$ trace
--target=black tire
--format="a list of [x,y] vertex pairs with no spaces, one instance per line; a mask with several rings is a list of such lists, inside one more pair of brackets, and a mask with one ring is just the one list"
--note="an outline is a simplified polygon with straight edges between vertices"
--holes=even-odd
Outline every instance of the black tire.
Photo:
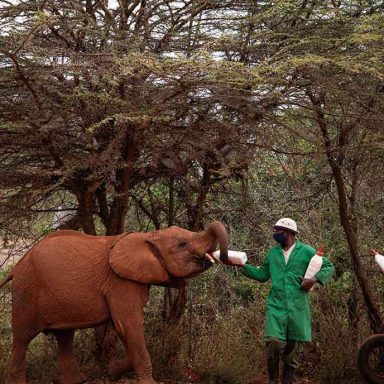
[[363,342],[358,351],[358,367],[361,374],[366,381],[371,384],[384,384],[384,334],[377,334],[368,338]]

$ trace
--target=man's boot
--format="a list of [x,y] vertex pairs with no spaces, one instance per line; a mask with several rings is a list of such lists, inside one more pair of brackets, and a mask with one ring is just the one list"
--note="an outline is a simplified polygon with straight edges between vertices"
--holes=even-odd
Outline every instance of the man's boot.
[[278,384],[279,368],[279,357],[272,357],[267,359],[267,364],[268,376],[268,380],[269,378],[268,384]]
[[295,370],[294,368],[286,364],[285,364],[283,369],[283,373],[282,384],[293,384],[293,382]]

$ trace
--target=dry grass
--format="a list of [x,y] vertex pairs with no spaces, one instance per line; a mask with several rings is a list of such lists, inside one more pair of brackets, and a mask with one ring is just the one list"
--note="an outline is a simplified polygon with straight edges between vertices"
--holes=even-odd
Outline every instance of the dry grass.
[[[154,289],[150,302],[146,310],[146,338],[153,365],[154,376],[158,383],[173,384],[181,382],[219,384],[262,384],[265,378],[263,331],[265,306],[265,299],[269,286],[243,280],[235,276],[210,275],[197,281],[193,287],[194,291],[191,313],[187,310],[183,320],[177,327],[168,327],[161,319],[160,312],[162,297],[162,289]],[[314,342],[305,347],[301,357],[302,365],[297,376],[297,383],[308,384],[359,383],[360,379],[356,367],[355,359],[358,343],[363,336],[365,325],[356,331],[351,328],[346,317],[346,299],[335,285],[317,292],[312,292],[312,306]],[[56,376],[56,366],[57,348],[53,339],[41,334],[31,343],[28,354],[28,377],[31,383],[50,383]],[[76,333],[76,355],[81,369],[89,378],[88,383],[98,384],[111,382],[103,372],[95,352],[95,339],[92,329]],[[0,383],[5,381],[6,368],[11,346],[10,317],[10,287],[6,286],[0,292]],[[124,353],[120,344],[118,354]],[[118,383],[128,383],[127,378]],[[220,291],[216,288],[220,279]],[[361,335],[356,337],[356,332]]]

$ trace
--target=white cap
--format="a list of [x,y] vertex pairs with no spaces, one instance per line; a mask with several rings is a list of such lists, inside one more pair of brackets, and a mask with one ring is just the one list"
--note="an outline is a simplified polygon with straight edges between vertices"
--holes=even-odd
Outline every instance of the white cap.
[[273,227],[274,228],[280,228],[287,229],[292,232],[294,233],[298,233],[297,229],[297,225],[295,221],[289,218],[280,218]]

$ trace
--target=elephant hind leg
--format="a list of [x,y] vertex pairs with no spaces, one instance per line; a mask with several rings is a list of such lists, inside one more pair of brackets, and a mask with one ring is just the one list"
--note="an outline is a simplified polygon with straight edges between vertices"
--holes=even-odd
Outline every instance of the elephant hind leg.
[[73,341],[75,330],[54,330],[53,332],[58,344],[59,355],[58,358],[59,375],[58,382],[60,384],[77,384],[82,383],[87,379],[81,372],[78,366],[74,356],[73,349]]
[[34,315],[34,311],[27,306],[23,305],[15,306],[15,303],[12,310],[12,327],[13,341],[11,357],[9,364],[8,375],[6,380],[6,384],[26,384],[26,356],[29,343],[42,331],[36,323]]
[[6,380],[6,384],[26,384],[26,356],[28,345],[30,341],[22,340],[23,341],[14,338],[12,352],[10,361],[9,366],[9,370],[8,375]]

